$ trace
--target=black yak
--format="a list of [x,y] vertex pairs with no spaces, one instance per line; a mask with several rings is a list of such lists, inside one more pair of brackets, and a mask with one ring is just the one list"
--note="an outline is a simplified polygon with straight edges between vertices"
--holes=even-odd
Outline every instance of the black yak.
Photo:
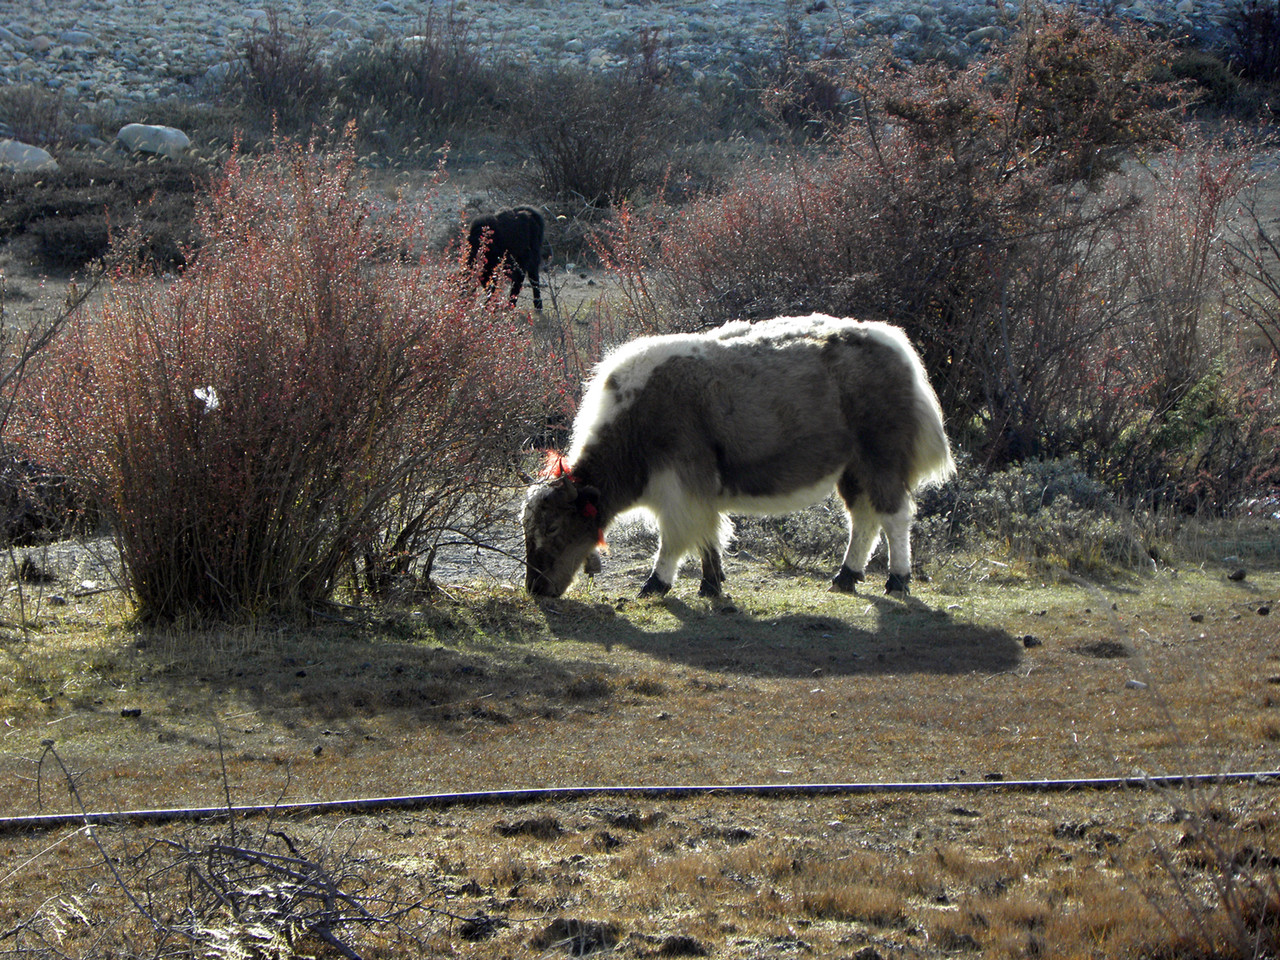
[[851,527],[847,549],[830,589],[853,593],[884,530],[889,554],[888,592],[906,592],[911,575],[910,530],[916,489],[955,470],[939,404],[916,351],[901,330],[886,324],[815,315],[727,325],[707,332],[641,338],[622,346],[601,361],[582,400],[567,456],[551,455],[542,477],[529,487],[522,516],[526,545],[526,587],[533,595],[560,596],[583,566],[595,567],[606,528],[621,513],[640,506],[656,517],[661,545],[640,595],[667,593],[686,554],[699,553],[702,561],[701,595],[719,596],[724,579],[720,553],[731,530],[726,513],[777,515],[817,502],[835,488],[844,501]]
[[511,280],[510,301],[515,304],[526,275],[529,279],[535,309],[542,310],[539,273],[544,239],[545,227],[542,215],[536,209],[522,206],[474,218],[469,227],[467,267],[473,270],[477,256],[484,252],[480,278],[481,284],[487,287],[500,263]]

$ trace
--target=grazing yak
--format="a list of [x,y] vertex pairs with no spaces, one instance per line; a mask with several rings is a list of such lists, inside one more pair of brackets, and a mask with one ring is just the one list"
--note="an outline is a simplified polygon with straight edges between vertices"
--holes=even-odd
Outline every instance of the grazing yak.
[[655,515],[661,544],[640,596],[667,593],[686,554],[699,552],[702,562],[701,595],[720,596],[724,578],[720,551],[731,530],[727,513],[778,515],[819,501],[834,487],[844,501],[851,525],[848,547],[830,589],[853,593],[884,530],[888,541],[889,571],[886,592],[907,592],[911,571],[909,534],[917,488],[955,472],[940,407],[917,353],[901,330],[887,324],[815,315],[752,323],[736,322],[704,333],[646,337],[624,344],[601,362],[583,397],[567,455],[551,454],[542,475],[528,490],[522,516],[526,545],[526,587],[532,595],[563,595],[581,568],[597,569],[605,530],[619,514],[640,506]]
[[518,207],[475,218],[469,225],[467,267],[473,269],[477,255],[484,255],[480,275],[481,284],[487,287],[500,263],[511,280],[510,301],[515,304],[526,275],[530,282],[535,310],[542,310],[539,272],[545,233],[544,219],[538,211],[530,207]]

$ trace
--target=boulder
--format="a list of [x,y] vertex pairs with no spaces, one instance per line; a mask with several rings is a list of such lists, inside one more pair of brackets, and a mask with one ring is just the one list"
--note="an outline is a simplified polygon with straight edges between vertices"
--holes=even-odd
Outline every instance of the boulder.
[[340,10],[331,10],[319,19],[318,25],[331,30],[340,30],[347,33],[359,34],[361,30],[361,23],[353,17]]
[[191,143],[187,135],[180,130],[168,126],[131,123],[119,129],[117,140],[132,152],[148,153],[172,158],[180,156],[190,148]]
[[52,171],[58,169],[58,164],[51,154],[41,148],[11,139],[0,140],[0,167],[20,172]]

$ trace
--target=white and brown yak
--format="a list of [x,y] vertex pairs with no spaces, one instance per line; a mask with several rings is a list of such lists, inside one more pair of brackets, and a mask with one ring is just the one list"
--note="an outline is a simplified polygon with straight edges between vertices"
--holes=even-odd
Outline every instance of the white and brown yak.
[[530,487],[523,510],[528,592],[552,597],[564,594],[581,568],[598,566],[597,550],[610,523],[627,510],[644,507],[655,516],[661,544],[641,596],[668,592],[685,555],[699,553],[702,561],[701,595],[718,596],[725,580],[720,553],[732,529],[726,514],[778,515],[818,502],[835,487],[847,508],[851,527],[847,550],[830,589],[853,593],[884,530],[888,544],[888,592],[907,591],[911,573],[910,532],[915,493],[923,484],[945,478],[955,471],[939,404],[919,357],[902,331],[888,324],[816,315],[734,323],[703,333],[639,338],[616,349],[599,364],[582,400],[567,456],[551,455],[541,479]]

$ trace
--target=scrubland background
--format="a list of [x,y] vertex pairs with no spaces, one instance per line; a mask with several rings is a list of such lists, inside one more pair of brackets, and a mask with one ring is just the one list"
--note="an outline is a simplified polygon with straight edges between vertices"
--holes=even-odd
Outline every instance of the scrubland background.
[[[0,87],[2,120],[16,137],[57,147],[58,171],[0,177],[9,563],[0,663],[5,816],[579,785],[938,781],[958,783],[1275,770],[1277,543],[1277,261],[1272,103],[1280,80],[1280,9],[1246,2],[1221,49],[1069,11],[1026,8],[1006,40],[964,62],[811,50],[783,27],[776,52],[711,79],[686,75],[649,33],[610,71],[543,67],[474,47],[464,7],[440,12],[414,44],[391,42],[325,62],[306,28],[274,16],[214,96],[154,105],[143,118],[108,114],[40,88]],[[0,820],[0,953],[16,956],[859,956],[1271,957],[1276,951],[1276,798],[1267,778],[1219,787],[1042,793],[970,785],[934,794],[648,797],[617,794],[512,807],[456,803],[361,813],[31,830]],[[835,505],[739,525],[725,602],[633,600],[654,543],[640,525],[614,530],[605,572],[553,603],[522,595],[516,509],[541,445],[562,443],[584,378],[603,350],[632,336],[815,311],[894,321],[917,342],[941,398],[962,470],[919,500],[916,593],[907,601],[824,593],[845,534]],[[551,226],[545,311],[477,294],[457,245],[467,215],[516,202],[538,204]],[[181,126],[196,146],[180,158],[128,156],[105,142],[130,118]]]

